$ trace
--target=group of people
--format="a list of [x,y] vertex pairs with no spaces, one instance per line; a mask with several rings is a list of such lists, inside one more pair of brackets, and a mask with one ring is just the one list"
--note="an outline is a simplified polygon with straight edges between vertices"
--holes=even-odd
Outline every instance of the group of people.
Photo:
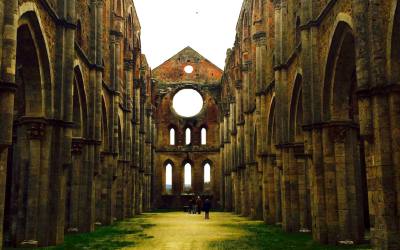
[[208,220],[209,218],[209,214],[211,207],[211,202],[207,197],[204,202],[202,200],[200,196],[198,196],[196,197],[198,198],[194,197],[189,201],[189,211],[187,211],[191,214],[201,214],[202,209],[205,213],[205,219]]

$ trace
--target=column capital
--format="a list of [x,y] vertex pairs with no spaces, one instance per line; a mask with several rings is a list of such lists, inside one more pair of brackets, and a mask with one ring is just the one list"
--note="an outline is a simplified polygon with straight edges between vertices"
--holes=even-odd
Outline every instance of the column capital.
[[17,88],[18,90],[18,85],[16,83],[12,82],[8,82],[0,80],[0,92],[16,92]]
[[82,150],[83,148],[84,142],[82,138],[73,138],[72,141],[71,148],[71,152],[74,154],[82,154]]
[[38,140],[42,139],[45,135],[45,125],[47,125],[43,122],[37,121],[32,121],[28,123],[27,134],[28,139],[33,140]]
[[255,41],[258,48],[260,46],[266,45],[266,32],[262,31],[260,31],[256,33],[253,36],[253,41]]

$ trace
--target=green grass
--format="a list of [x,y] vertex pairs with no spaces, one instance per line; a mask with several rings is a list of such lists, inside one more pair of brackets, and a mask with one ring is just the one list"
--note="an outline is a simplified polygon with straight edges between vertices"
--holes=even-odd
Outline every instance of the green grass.
[[[65,236],[65,242],[61,245],[53,247],[38,248],[38,249],[49,250],[99,250],[119,249],[125,247],[132,247],[138,244],[139,242],[152,237],[145,234],[143,230],[155,226],[155,224],[151,224],[146,222],[145,216],[141,216],[129,220],[118,222],[110,226],[104,226],[98,227],[95,231],[90,233],[70,234]],[[16,248],[12,248],[12,250],[16,250]]]
[[237,239],[231,240],[217,241],[213,242],[209,245],[210,249],[216,249],[221,250],[226,249],[255,250],[259,249],[274,250],[352,250],[367,250],[371,249],[368,245],[350,246],[328,246],[319,244],[313,241],[310,234],[300,233],[284,233],[280,227],[276,226],[268,226],[261,222],[249,222],[251,223],[243,222],[245,223],[227,224],[222,226],[227,227],[235,227],[246,232],[246,236],[243,236]]

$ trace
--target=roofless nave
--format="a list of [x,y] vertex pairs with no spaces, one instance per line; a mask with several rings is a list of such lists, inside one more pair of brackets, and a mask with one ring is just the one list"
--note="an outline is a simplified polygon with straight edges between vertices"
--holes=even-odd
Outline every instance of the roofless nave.
[[[311,231],[314,240],[325,244],[362,243],[367,234],[374,249],[400,249],[400,91],[400,0],[317,0],[311,1],[289,0],[245,0],[239,17],[234,47],[228,51],[225,68],[223,72],[189,46],[152,71],[141,52],[140,25],[132,0],[24,0],[0,0],[0,212],[2,246],[31,247],[56,245],[63,242],[65,233],[94,231],[95,224],[107,225],[156,208],[181,208],[194,195],[212,198],[214,206],[270,224],[281,223],[285,232]],[[196,114],[179,115],[173,106],[175,94],[186,89],[194,89],[201,97],[203,103]]]

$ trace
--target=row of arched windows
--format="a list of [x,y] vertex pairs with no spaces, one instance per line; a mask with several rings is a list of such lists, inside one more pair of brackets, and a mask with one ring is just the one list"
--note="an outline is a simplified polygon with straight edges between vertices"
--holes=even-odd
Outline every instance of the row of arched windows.
[[[190,145],[192,142],[192,132],[190,128],[186,128],[185,133],[185,145]],[[202,128],[201,131],[201,145],[206,145],[207,143],[207,130],[206,128]],[[171,128],[170,131],[170,145],[176,145],[176,132],[174,128]]]
[[[184,165],[184,182],[183,191],[186,192],[190,192],[192,189],[192,166],[189,162]],[[165,189],[166,193],[172,193],[173,181],[173,167],[171,163],[168,163],[165,167]],[[211,166],[209,163],[205,163],[203,167],[204,175],[203,174],[204,191],[210,191],[211,189]]]

